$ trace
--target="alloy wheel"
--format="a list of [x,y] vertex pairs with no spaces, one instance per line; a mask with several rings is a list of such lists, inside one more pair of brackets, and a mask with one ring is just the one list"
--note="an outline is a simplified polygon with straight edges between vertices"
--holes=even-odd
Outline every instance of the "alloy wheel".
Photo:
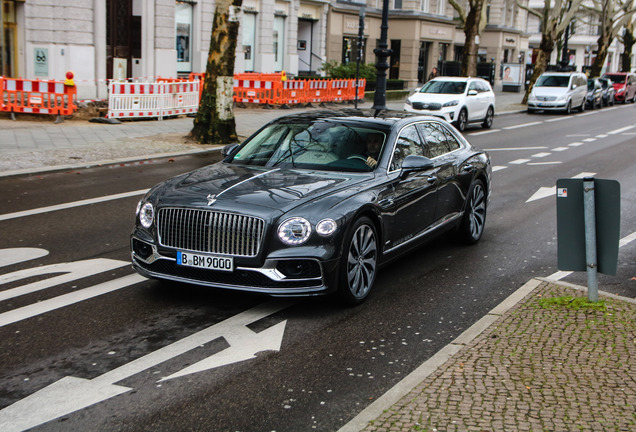
[[375,232],[371,226],[365,223],[361,223],[356,229],[349,243],[346,266],[346,272],[347,284],[349,291],[353,297],[358,300],[364,299],[368,294],[375,279],[378,252]]

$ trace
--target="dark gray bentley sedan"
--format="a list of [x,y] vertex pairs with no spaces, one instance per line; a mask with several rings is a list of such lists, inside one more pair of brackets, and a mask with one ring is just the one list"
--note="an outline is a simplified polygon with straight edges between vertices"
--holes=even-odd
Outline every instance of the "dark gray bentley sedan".
[[320,111],[282,117],[267,124],[243,143],[225,147],[223,161],[165,181],[153,187],[139,203],[131,241],[133,266],[141,275],[214,287],[265,293],[277,296],[314,295],[335,292],[348,304],[360,304],[368,295],[382,265],[439,234],[452,230],[457,237],[471,245],[480,240],[484,229],[491,184],[491,164],[487,153],[475,149],[451,125],[440,119],[388,112],[376,117],[358,110],[352,112]]

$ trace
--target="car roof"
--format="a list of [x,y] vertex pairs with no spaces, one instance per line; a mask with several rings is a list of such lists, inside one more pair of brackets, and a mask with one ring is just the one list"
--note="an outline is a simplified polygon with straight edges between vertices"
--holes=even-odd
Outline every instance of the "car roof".
[[341,110],[327,110],[311,111],[293,114],[285,115],[271,121],[269,124],[279,124],[299,122],[312,122],[329,119],[344,122],[349,121],[378,127],[389,128],[400,121],[409,119],[418,120],[433,120],[440,121],[435,117],[419,115],[403,111],[393,110],[382,110],[376,115],[375,110],[371,109],[343,109]]
[[460,77],[446,76],[442,76],[440,77],[436,77],[431,80],[440,81],[459,81],[466,82],[469,80],[479,80],[487,82],[487,81],[481,78],[477,77]]

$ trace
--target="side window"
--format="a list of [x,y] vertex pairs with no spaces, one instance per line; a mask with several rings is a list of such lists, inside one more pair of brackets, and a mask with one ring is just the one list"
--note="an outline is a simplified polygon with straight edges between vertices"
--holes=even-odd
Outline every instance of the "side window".
[[440,124],[440,125],[437,126],[444,130],[447,140],[447,146],[449,150],[451,152],[456,150],[460,148],[461,146],[459,142],[455,136],[445,127]]
[[478,83],[473,81],[474,82],[471,82],[468,89],[469,91],[474,90],[478,91],[476,92],[480,92],[480,91],[478,87]]
[[414,155],[424,156],[422,144],[417,131],[414,125],[411,125],[406,127],[400,132],[393,155],[391,166],[391,170],[397,170],[401,169],[402,163],[407,156]]
[[431,159],[445,154],[449,152],[448,139],[444,131],[440,125],[436,123],[428,122],[430,123],[421,123],[417,125],[425,141],[425,156]]

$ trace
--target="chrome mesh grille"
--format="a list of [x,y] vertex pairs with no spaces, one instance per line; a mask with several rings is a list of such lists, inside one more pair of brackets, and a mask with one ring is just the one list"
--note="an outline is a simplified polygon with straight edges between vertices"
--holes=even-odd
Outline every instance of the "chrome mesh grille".
[[242,215],[205,210],[174,208],[166,208],[159,211],[158,218],[159,241],[161,245],[174,248],[201,252],[251,257],[257,255],[263,238],[264,226],[264,221],[258,218]]

